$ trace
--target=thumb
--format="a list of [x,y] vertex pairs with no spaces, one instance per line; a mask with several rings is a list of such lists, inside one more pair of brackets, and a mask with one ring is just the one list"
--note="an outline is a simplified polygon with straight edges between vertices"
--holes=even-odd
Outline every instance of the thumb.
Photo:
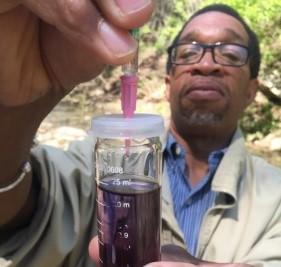
[[12,0],[6,1],[8,0],[4,1],[3,0],[1,1],[0,2],[0,14],[9,11],[19,5],[20,5],[21,0]]
[[204,262],[194,257],[186,251],[187,250],[183,248],[175,245],[169,244],[161,247],[161,258],[163,261],[167,261],[182,262],[191,263],[196,265]]
[[98,236],[95,236],[91,241],[88,248],[89,254],[92,260],[98,265],[99,265],[99,249],[98,240]]

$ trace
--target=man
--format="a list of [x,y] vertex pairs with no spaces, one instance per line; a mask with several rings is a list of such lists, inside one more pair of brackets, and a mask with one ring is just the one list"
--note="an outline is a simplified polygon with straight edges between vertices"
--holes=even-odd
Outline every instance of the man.
[[[280,196],[278,188],[280,184],[280,172],[261,161],[257,164],[242,148],[243,139],[235,132],[238,117],[246,106],[254,99],[257,78],[250,76],[249,62],[240,56],[235,60],[236,53],[219,44],[213,47],[209,45],[219,42],[235,43],[248,51],[248,35],[241,23],[231,16],[221,12],[207,12],[193,18],[186,26],[180,37],[187,37],[187,43],[192,43],[187,55],[177,58],[177,54],[170,50],[172,67],[167,76],[167,95],[171,104],[172,116],[171,130],[165,154],[166,166],[170,179],[163,181],[163,226],[163,239],[165,243],[186,244],[188,252],[199,258],[214,262],[239,262],[238,266],[278,266],[280,262]],[[120,14],[120,8],[107,9],[106,2],[116,7],[111,1],[96,1],[106,18],[115,17],[110,26],[94,27],[105,31],[107,36],[121,38],[119,44],[122,49],[117,58],[102,46],[106,41],[100,42],[98,31],[96,45],[84,36],[91,35],[92,27],[85,26],[79,32],[80,20],[90,9],[85,0],[86,8],[72,6],[57,10],[58,5],[53,6],[51,1],[46,0],[36,5],[33,1],[24,1],[24,5],[3,14],[0,34],[12,29],[7,27],[18,18],[25,17],[15,27],[33,25],[35,34],[38,30],[35,18],[29,14],[27,7],[50,24],[40,21],[40,47],[37,34],[28,40],[34,45],[32,66],[48,67],[31,70],[40,72],[35,76],[20,76],[22,69],[16,68],[11,61],[17,47],[12,41],[7,44],[0,57],[8,62],[9,72],[1,71],[1,132],[2,148],[0,160],[2,172],[1,182],[1,245],[0,250],[3,266],[91,266],[85,254],[88,241],[93,232],[95,210],[92,189],[92,163],[89,143],[75,143],[67,153],[38,146],[32,150],[31,159],[33,170],[31,178],[27,163],[20,167],[28,158],[32,137],[44,116],[66,92],[73,85],[97,73],[104,63],[121,63],[130,58],[133,45],[123,30],[135,26],[130,18],[137,15],[141,24],[151,11],[151,4],[140,10],[133,0],[133,11],[125,11],[125,19],[121,20],[113,14]],[[185,211],[170,202],[179,195],[173,187],[173,178],[180,182],[179,171],[173,175],[171,166],[175,157],[179,155],[179,167],[188,174],[188,181],[193,188],[204,186],[206,193],[197,198],[209,197],[205,205],[206,216],[196,221],[201,227],[189,240],[188,236],[193,222],[188,219],[189,227],[185,227],[182,215]],[[165,259],[182,262],[177,263],[159,262],[151,266],[235,266],[231,264],[202,263],[171,246]],[[67,15],[74,10],[78,11],[78,24]],[[12,70],[16,77],[24,77],[27,84],[7,76]],[[212,168],[206,162],[212,151],[217,151],[211,160]],[[97,252],[96,243],[91,243],[90,249],[91,255]],[[182,151],[187,151],[186,162],[189,170],[184,168],[186,159]],[[84,21],[86,25],[92,18],[91,14]],[[65,20],[58,19],[65,10]],[[16,67],[20,65],[29,61],[17,61]],[[261,207],[266,207],[264,214],[260,214]],[[123,7],[125,1],[115,1]],[[0,40],[6,40],[10,35],[6,34]],[[43,58],[45,64],[35,64]],[[261,176],[267,181],[261,186]],[[22,41],[20,34],[13,39]],[[206,172],[210,172],[207,178],[202,178]],[[199,50],[206,47],[204,55]],[[212,181],[212,191],[207,188]],[[230,66],[224,66],[226,58]],[[26,94],[19,95],[19,89]],[[94,25],[104,24],[93,21]],[[76,62],[75,68],[69,63]],[[216,53],[212,59],[211,52]],[[47,10],[56,11],[43,13]],[[189,127],[179,127],[183,124]],[[213,175],[219,161],[219,166]],[[56,25],[56,29],[49,25]],[[34,89],[28,91],[23,88]],[[203,55],[199,60],[198,55]]]
[[[166,83],[167,87],[167,96],[171,109],[171,123],[164,155],[165,167],[163,185],[163,231],[162,235],[164,243],[185,246],[188,253],[205,261],[197,260],[181,250],[174,247],[166,247],[164,258],[170,262],[158,262],[146,266],[158,267],[227,266],[245,267],[249,266],[268,267],[281,266],[281,194],[280,190],[281,180],[281,171],[261,159],[250,155],[246,150],[243,138],[238,127],[238,121],[247,106],[254,100],[258,85],[257,80],[260,62],[260,55],[258,41],[254,33],[234,10],[224,5],[212,5],[197,12],[184,26],[169,49]],[[96,239],[91,243],[90,250],[93,258],[97,258]]]
[[[254,100],[258,85],[257,79],[260,61],[260,55],[258,41],[254,33],[239,15],[232,9],[223,5],[212,5],[197,12],[184,26],[169,49],[166,83],[167,87],[167,96],[171,109],[171,123],[165,153],[165,164],[169,185],[169,191],[163,183],[163,209],[166,213],[163,228],[170,241],[179,240],[181,235],[188,252],[196,257],[214,263],[200,262],[194,264],[180,263],[156,263],[148,266],[176,266],[189,267],[198,265],[203,266],[281,266],[281,194],[280,190],[281,180],[281,172],[261,159],[251,155],[246,151],[243,138],[238,127],[238,121],[247,106]],[[172,227],[173,223],[172,213],[174,213],[181,232]],[[228,264],[214,264],[219,263],[237,263],[236,265]],[[185,261],[182,257],[182,262],[189,262],[187,255]]]

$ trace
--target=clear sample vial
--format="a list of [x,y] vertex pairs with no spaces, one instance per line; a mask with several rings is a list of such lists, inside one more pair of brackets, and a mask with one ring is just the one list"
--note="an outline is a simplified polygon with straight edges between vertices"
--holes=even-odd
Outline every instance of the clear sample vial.
[[92,122],[92,132],[96,139],[94,151],[95,158],[97,193],[98,231],[100,256],[100,265],[104,267],[140,267],[150,262],[160,260],[161,204],[161,184],[162,158],[160,137],[164,131],[164,125],[162,117],[149,114],[136,114],[131,118],[123,118],[123,115],[107,115],[94,118]]

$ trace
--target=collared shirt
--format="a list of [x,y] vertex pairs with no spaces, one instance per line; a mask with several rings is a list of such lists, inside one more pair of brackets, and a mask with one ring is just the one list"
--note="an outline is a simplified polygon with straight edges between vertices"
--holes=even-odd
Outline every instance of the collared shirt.
[[183,232],[186,245],[190,254],[195,255],[198,241],[199,233],[203,218],[208,209],[213,206],[216,195],[216,193],[211,190],[211,184],[212,178],[224,154],[224,150],[215,151],[210,154],[208,160],[208,166],[209,164],[208,172],[199,183],[192,187],[188,180],[187,173],[188,175],[188,167],[185,160],[186,152],[182,146],[178,144],[172,134],[169,133],[166,146],[165,157],[173,201],[174,212],[179,224],[179,225]]

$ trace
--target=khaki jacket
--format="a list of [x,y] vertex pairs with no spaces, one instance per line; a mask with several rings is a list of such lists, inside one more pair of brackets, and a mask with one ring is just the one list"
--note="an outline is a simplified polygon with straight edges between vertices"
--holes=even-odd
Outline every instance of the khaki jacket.
[[[217,170],[212,182],[212,190],[218,192],[214,207],[209,209],[203,220],[201,228],[196,256],[205,260],[217,262],[229,262],[246,263],[251,264],[257,267],[281,267],[281,170],[268,164],[261,158],[250,155],[245,148],[245,143],[240,131],[241,130],[237,130],[230,145]],[[182,234],[173,215],[171,194],[167,180],[167,173],[164,166],[163,197],[162,207],[164,220],[163,227],[163,237],[165,243],[170,243],[181,244],[182,240]]]
[[[95,187],[93,176],[93,167],[92,153],[93,141],[89,140],[82,142],[74,142],[67,151],[62,151],[46,146],[39,146],[32,151],[32,161],[34,176],[39,182],[41,189],[36,212],[30,225],[18,232],[6,242],[0,244],[0,267],[93,267],[88,255],[88,245],[91,238],[96,232]],[[281,267],[281,174],[280,169],[273,167],[261,159],[248,154],[244,146],[244,141],[239,130],[235,135],[229,148],[218,168],[211,187],[219,193],[214,207],[208,211],[203,221],[200,233],[197,256],[206,260],[220,262],[243,262],[252,264],[258,267]],[[162,243],[173,243],[183,245],[181,232],[173,214],[172,204],[168,181],[164,165],[164,171],[162,187],[162,202],[163,226]]]

